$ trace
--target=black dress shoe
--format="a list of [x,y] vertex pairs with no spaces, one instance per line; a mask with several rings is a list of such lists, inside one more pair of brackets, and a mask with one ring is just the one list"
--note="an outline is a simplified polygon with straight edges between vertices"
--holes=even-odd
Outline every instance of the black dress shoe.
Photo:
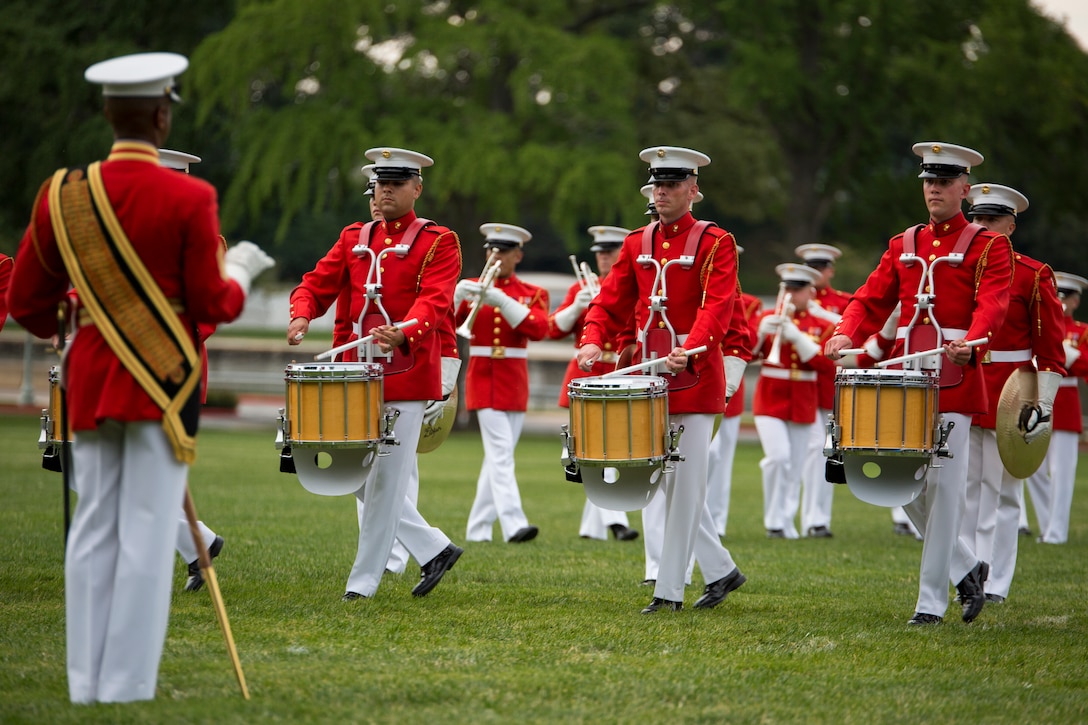
[[1028,526],[1018,528],[1018,534],[1021,536],[1028,537],[1030,538],[1033,534],[1032,530]]
[[616,540],[621,541],[631,541],[637,539],[639,536],[639,532],[621,524],[618,523],[608,526]]
[[807,535],[810,538],[832,538],[833,534],[827,526],[814,526],[808,528]]
[[421,567],[421,580],[412,591],[413,596],[421,597],[430,592],[440,581],[445,574],[452,568],[463,552],[461,548],[451,543],[441,552]]
[[986,598],[987,602],[993,604],[1001,604],[1005,602],[1006,598],[1000,595],[990,593],[986,593]]
[[786,538],[785,534],[783,529],[768,529],[766,532],[767,538],[774,539],[782,539]]
[[508,543],[521,543],[529,541],[535,538],[539,531],[538,527],[531,525],[520,529],[512,535],[508,541]]
[[640,584],[640,586],[656,586],[656,579],[644,579]]
[[712,608],[724,601],[728,594],[737,589],[746,582],[746,578],[737,567],[728,575],[716,581],[706,585],[704,593],[694,604],[694,608]]
[[921,626],[941,624],[943,620],[942,617],[932,614],[916,612],[912,618],[908,621],[908,625]]
[[[198,560],[188,563],[188,578],[183,591],[197,591],[203,587],[204,579],[199,564],[199,558]],[[213,542],[208,548],[208,552],[210,559],[216,558],[222,550],[224,543],[224,539],[220,536],[216,536]]]
[[343,595],[341,599],[346,602],[353,601],[361,599],[366,599],[366,596],[356,592],[348,591]]
[[673,601],[660,598],[654,597],[649,605],[648,605],[640,612],[643,614],[653,614],[659,610],[672,611],[681,611],[683,608],[683,602],[679,601]]
[[913,532],[910,525],[906,523],[894,523],[894,534],[901,535],[912,536]]
[[962,607],[962,620],[967,623],[971,622],[977,617],[984,607],[986,600],[983,584],[988,576],[989,566],[983,562],[978,562],[956,586]]

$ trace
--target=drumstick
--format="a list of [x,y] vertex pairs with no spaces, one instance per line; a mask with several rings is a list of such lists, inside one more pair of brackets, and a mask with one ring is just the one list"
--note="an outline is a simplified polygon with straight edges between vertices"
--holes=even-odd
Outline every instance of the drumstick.
[[296,341],[300,341],[304,338],[304,334],[303,332],[299,332],[292,338]]
[[[663,357],[650,360],[606,373],[601,376],[602,378],[616,376],[646,369],[665,363],[668,357]],[[703,353],[708,349],[705,345],[689,350],[684,350],[684,354],[687,356]]]
[[[322,353],[315,355],[315,360],[321,360],[328,359],[345,351],[357,348],[374,340],[374,335],[367,336],[347,343]],[[403,329],[417,323],[417,319],[413,318],[393,325],[398,329]]]
[[[945,348],[939,347],[931,350],[912,353],[882,361],[876,363],[876,367],[882,368],[908,361],[922,358],[943,353]],[[989,342],[989,338],[978,338],[978,339],[967,341],[964,344],[968,347],[975,347]]]
[[862,348],[847,348],[839,350],[837,354],[841,357],[844,357],[850,355],[856,355],[865,354],[866,350]]

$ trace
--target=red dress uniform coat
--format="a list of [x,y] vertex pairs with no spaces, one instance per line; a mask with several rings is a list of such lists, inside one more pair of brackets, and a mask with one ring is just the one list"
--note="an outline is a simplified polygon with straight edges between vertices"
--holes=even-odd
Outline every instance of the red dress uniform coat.
[[817,290],[814,300],[825,310],[841,315],[845,309],[851,298],[851,295],[841,291],[833,289],[828,287]]
[[3,254],[0,254],[0,330],[2,330],[8,316],[8,309],[6,300],[8,287],[10,283],[10,278],[14,263],[13,259]]
[[[224,276],[215,189],[206,181],[159,166],[158,151],[148,143],[116,142],[101,167],[103,181],[121,226],[153,278],[168,298],[179,301],[183,310],[179,316],[186,330],[200,323],[215,324],[232,320],[242,312],[245,296],[239,284]],[[73,431],[94,429],[105,418],[125,422],[161,420],[161,411],[123,366],[93,324],[78,329],[66,357],[66,395]],[[69,279],[58,250],[49,217],[47,195],[42,195],[21,244],[7,298],[13,317],[39,338],[48,338],[57,332],[56,305],[68,295]]]
[[[943,328],[966,330],[965,339],[990,338],[1001,327],[1007,310],[1012,273],[1012,252],[1008,237],[984,230],[975,236],[965,252],[963,262],[957,268],[942,262],[934,272],[935,296],[933,313]],[[906,325],[913,318],[922,271],[920,263],[906,266],[899,261],[904,248],[902,233],[892,238],[876,269],[854,295],[836,328],[836,334],[846,334],[854,345],[859,345],[882,326],[898,302],[902,303],[901,324]],[[941,388],[938,405],[940,411],[970,415],[988,411],[988,399],[978,363],[987,347],[976,347],[971,360],[962,370],[963,378],[959,383]],[[916,255],[929,262],[950,252],[967,222],[961,212],[940,223],[931,221],[916,234]],[[919,319],[919,327],[933,327],[927,316]],[[900,355],[901,341],[892,353]],[[951,366],[945,357],[944,366]]]
[[[394,323],[416,318],[416,324],[403,329],[406,341],[399,352],[412,355],[413,363],[409,369],[385,375],[383,382],[385,401],[437,400],[441,398],[441,352],[438,331],[452,304],[453,290],[461,270],[461,252],[457,235],[446,227],[431,224],[421,231],[403,259],[392,253],[382,257],[382,304]],[[343,229],[337,242],[291,293],[291,319],[301,317],[311,320],[322,315],[334,304],[345,287],[351,287],[350,320],[358,320],[366,298],[365,287],[371,264],[369,255],[358,256],[351,251],[356,244],[366,244],[376,252],[397,245],[416,216],[413,211],[399,219],[376,222],[370,241],[359,237],[365,223],[357,222]],[[357,350],[345,352],[344,361],[358,361]],[[360,336],[352,331],[348,342]],[[367,314],[377,311],[372,303]]]
[[1081,356],[1071,366],[1056,395],[1052,412],[1053,430],[1071,431],[1079,434],[1083,432],[1082,412],[1077,379],[1088,376],[1088,324],[1076,320],[1069,316],[1064,317],[1065,341],[1073,347],[1081,351]]
[[[818,354],[806,362],[801,362],[795,348],[783,337],[780,342],[780,365],[771,365],[764,359],[753,401],[753,414],[759,416],[769,416],[792,423],[807,424],[815,422],[819,400],[818,376],[822,374],[834,375],[836,365],[824,355]],[[832,335],[832,326],[830,322],[813,316],[803,310],[793,315],[792,320],[799,330],[821,345]],[[773,338],[767,337],[758,353],[765,358],[773,346]],[[760,319],[774,314],[774,310],[768,310],[761,315]],[[770,377],[771,373],[783,377]]]
[[[826,287],[816,291],[815,300],[826,311],[841,315],[852,297],[848,294],[830,287]],[[835,376],[838,368],[828,371],[824,371],[818,374],[818,404],[820,409],[829,410],[834,408],[835,394]]]
[[[558,402],[559,406],[565,408],[569,407],[568,385],[571,381],[579,378],[600,376],[615,369],[619,353],[622,349],[620,342],[609,342],[604,345],[601,358],[595,363],[590,371],[584,371],[578,367],[576,359],[573,355],[567,366]],[[548,318],[548,329],[547,338],[552,339],[561,339],[572,334],[575,340],[580,339],[585,320],[585,311],[580,315],[570,330],[565,332],[556,326],[554,319],[556,313],[571,306],[577,294],[581,289],[580,284],[575,283],[569,289],[560,305],[556,309]]]
[[[494,287],[530,308],[530,312],[516,328],[512,327],[494,306],[482,305],[473,324],[469,360],[466,376],[466,408],[471,411],[487,408],[503,411],[524,412],[527,407],[529,391],[526,350],[528,341],[540,341],[548,334],[548,312],[550,305],[547,291],[512,276],[495,280]],[[456,312],[456,322],[461,325],[467,318],[471,303],[465,301]],[[487,347],[487,355],[472,354],[474,348],[480,352]]]
[[[722,347],[723,355],[738,357],[748,362],[752,359],[752,349],[757,339],[758,321],[761,315],[761,302],[758,297],[742,292],[738,286],[738,299],[734,304],[733,323]],[[723,417],[736,417],[743,413],[746,393],[744,380],[742,377],[739,387],[726,405]]]
[[[669,391],[669,414],[696,413],[715,415],[723,412],[725,405],[725,385],[721,346],[731,322],[738,289],[736,242],[732,235],[714,224],[703,232],[697,248],[693,265],[687,269],[674,264],[666,272],[665,284],[668,295],[667,316],[677,334],[687,336],[681,346],[690,349],[706,345],[707,352],[691,357],[688,368],[699,374],[698,382],[690,387]],[[654,291],[655,267],[636,262],[641,252],[643,229],[637,229],[625,238],[620,256],[603,282],[601,291],[588,310],[580,344],[594,344],[602,348],[629,326],[630,313],[634,312],[636,329],[642,330],[649,317],[648,302]],[[696,220],[688,213],[672,224],[657,226],[653,241],[653,256],[660,264],[682,256],[689,231]],[[641,353],[636,351],[636,361],[641,360]]]
[[[1033,354],[1039,371],[1064,374],[1065,353],[1062,345],[1063,311],[1057,295],[1053,274],[1049,266],[1016,252],[1013,281],[1010,289],[1008,310],[1003,324],[992,338],[989,351],[982,358],[983,369],[989,401],[989,412],[974,417],[971,424],[990,429],[995,429],[997,408],[1003,386],[1010,375],[1019,367],[1029,364]],[[1020,361],[1001,360],[1003,357],[1021,357],[1027,358]]]

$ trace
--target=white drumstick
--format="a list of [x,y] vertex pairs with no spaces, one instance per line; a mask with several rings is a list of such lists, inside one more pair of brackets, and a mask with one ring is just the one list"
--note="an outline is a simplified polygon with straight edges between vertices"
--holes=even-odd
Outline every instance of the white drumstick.
[[[612,377],[651,368],[666,363],[667,357],[661,358],[657,358],[606,373],[599,377]],[[708,349],[706,345],[684,351],[684,355],[688,356],[703,353]]]
[[292,338],[296,341],[300,341],[304,338],[304,334],[303,332],[299,332]]
[[[939,347],[931,350],[912,353],[882,361],[875,363],[877,367],[882,368],[908,361],[922,358],[943,353],[945,348]],[[978,339],[967,341],[964,344],[968,347],[975,347],[989,342],[989,338],[978,338]]]
[[844,357],[850,355],[856,355],[865,354],[866,350],[862,348],[847,348],[839,350],[837,354],[841,357]]
[[[315,355],[315,360],[322,360],[331,358],[345,351],[357,348],[372,341],[375,335],[368,335],[368,336],[355,340],[322,353]],[[417,323],[417,319],[413,318],[393,325],[399,330]]]

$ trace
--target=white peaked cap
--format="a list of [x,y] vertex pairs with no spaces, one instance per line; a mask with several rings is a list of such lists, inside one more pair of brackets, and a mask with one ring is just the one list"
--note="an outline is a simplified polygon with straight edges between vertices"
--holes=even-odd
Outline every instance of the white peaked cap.
[[514,225],[502,223],[486,223],[480,226],[480,232],[486,237],[485,248],[494,247],[502,249],[519,248],[531,239],[532,235],[527,229]]
[[592,235],[594,242],[589,251],[596,252],[607,251],[621,247],[630,230],[620,227],[599,225],[588,228],[588,232]]
[[801,258],[806,261],[821,260],[836,261],[842,254],[841,250],[831,245],[815,243],[798,245],[795,249],[795,253]]
[[775,271],[783,282],[805,285],[813,284],[821,278],[821,273],[817,270],[804,264],[788,263],[776,265]]
[[692,175],[697,175],[700,167],[708,165],[711,161],[709,157],[701,152],[686,148],[669,146],[657,146],[644,149],[639,155],[641,159],[649,164],[652,179],[658,181],[681,181]]
[[971,168],[982,163],[984,158],[978,151],[962,146],[941,142],[921,142],[913,145],[912,149],[914,153],[922,158],[921,166],[922,170],[918,178],[956,178],[960,175],[970,173]]
[[421,169],[432,166],[434,162],[430,157],[420,153],[404,149],[389,147],[377,147],[366,150],[365,157],[374,163],[374,172],[380,180],[404,180],[414,176],[421,176]]
[[373,195],[374,191],[373,190],[374,185],[377,180],[377,176],[374,170],[374,164],[368,164],[360,168],[367,180],[366,189],[363,195]]
[[1080,276],[1068,273],[1055,271],[1054,274],[1056,285],[1059,291],[1070,291],[1082,294],[1088,286],[1088,280]]
[[173,100],[180,101],[175,91],[175,78],[188,68],[188,58],[175,53],[153,52],[122,56],[96,63],[86,69],[84,78],[89,82],[103,85],[103,96],[128,97],[169,97]]
[[159,154],[160,166],[172,169],[184,171],[188,173],[190,164],[201,163],[201,158],[197,156],[183,152],[167,149],[159,149]]
[[967,199],[971,206],[968,215],[999,216],[1015,215],[1026,210],[1029,205],[1028,199],[1020,192],[1010,187],[991,183],[977,183],[972,186],[967,195]]

